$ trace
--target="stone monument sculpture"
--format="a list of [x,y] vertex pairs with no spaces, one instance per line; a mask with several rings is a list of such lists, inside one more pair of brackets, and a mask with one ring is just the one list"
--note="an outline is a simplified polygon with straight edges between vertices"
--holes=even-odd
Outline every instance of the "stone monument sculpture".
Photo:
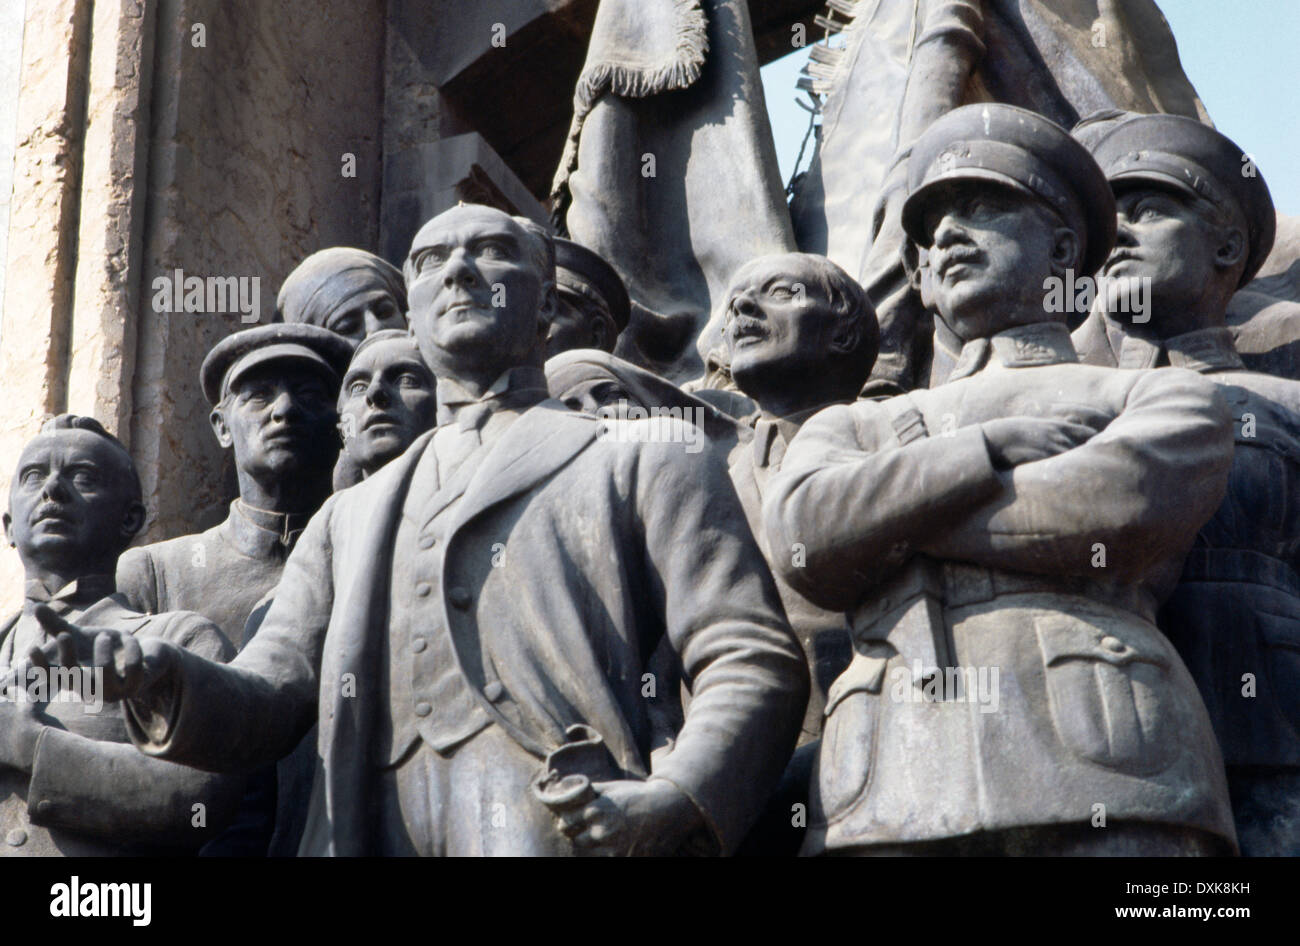
[[1264,177],[1242,174],[1242,150],[1228,138],[1199,122],[1175,116],[1137,116],[1119,122],[1092,144],[1092,153],[1111,182],[1118,204],[1118,243],[1101,270],[1117,291],[1098,292],[1088,319],[1073,336],[1084,362],[1146,368],[1170,364],[1198,372],[1217,384],[1232,413],[1236,445],[1227,496],[1213,517],[1203,526],[1184,565],[1179,584],[1161,612],[1160,626],[1174,643],[1199,686],[1224,756],[1242,854],[1289,855],[1300,853],[1300,611],[1300,578],[1296,571],[1300,525],[1290,513],[1300,471],[1300,382],[1245,370],[1226,323],[1227,304],[1237,289],[1251,280],[1273,243],[1275,212]]
[[[856,281],[829,259],[811,254],[778,254],[760,258],[740,268],[728,288],[723,332],[733,376],[741,391],[756,402],[761,410],[749,447],[739,452],[729,470],[755,535],[761,535],[761,507],[768,480],[779,471],[787,446],[805,421],[826,406],[854,401],[871,371],[879,341],[873,307]],[[785,610],[810,662],[812,689],[800,744],[819,738],[826,689],[846,667],[852,654],[845,612],[820,609],[778,579]],[[787,555],[788,549],[768,549],[769,555]]]
[[1045,311],[1044,282],[1097,268],[1115,240],[1114,202],[1104,176],[1084,148],[1056,124],[1016,107],[988,104],[957,108],[926,129],[912,152],[902,219],[911,239],[929,249],[938,313],[964,346],[948,383],[886,400],[831,407],[807,422],[791,443],[763,505],[768,549],[803,548],[804,556],[773,556],[773,565],[792,586],[824,608],[852,610],[855,658],[828,693],[826,725],[817,762],[805,853],[907,853],[1206,854],[1236,849],[1221,755],[1195,682],[1155,623],[1157,604],[1170,593],[1196,531],[1223,498],[1232,457],[1231,419],[1215,386],[1189,371],[1124,372],[1078,364],[1061,313]]
[[[554,304],[554,252],[545,234],[489,207],[460,206],[433,218],[415,237],[407,263],[412,323],[422,353],[438,377],[439,426],[367,480],[330,498],[299,541],[258,634],[228,668],[172,647],[100,631],[95,651],[111,695],[126,697],[133,739],[148,754],[217,769],[245,767],[281,757],[319,717],[324,786],[313,794],[303,854],[666,853],[684,849],[733,852],[774,786],[794,745],[807,694],[807,668],[723,464],[713,452],[686,453],[679,442],[648,442],[636,422],[602,422],[548,399],[542,371],[546,314]],[[642,665],[665,634],[692,682],[692,701],[671,746],[651,746]],[[504,306],[492,305],[493,286],[504,288]]]
[[330,247],[309,255],[286,277],[277,297],[276,319],[290,323],[304,323],[322,327],[356,342],[381,329],[406,329],[406,290],[400,271],[383,259],[366,251],[349,247]]
[[343,446],[335,474],[335,489],[352,485],[404,452],[418,436],[433,427],[436,421],[436,379],[422,359],[414,339],[407,330],[385,329],[368,336],[359,343],[343,377],[338,400],[338,426]]
[[619,335],[627,327],[630,317],[630,301],[622,280],[612,266],[596,253],[575,241],[555,237],[557,303],[551,321],[546,343],[547,358],[575,348],[613,351]]
[[27,576],[23,610],[0,626],[0,671],[6,690],[0,706],[0,852],[10,856],[83,856],[193,853],[229,819],[243,787],[242,777],[216,775],[141,755],[129,743],[121,706],[103,706],[92,677],[51,674],[49,666],[91,660],[89,650],[74,654],[75,639],[47,634],[37,612],[111,630],[136,640],[154,639],[212,661],[227,661],[235,651],[216,626],[197,614],[179,611],[146,615],[130,607],[113,583],[116,559],[145,522],[139,480],[127,449],[92,419],[64,414],[49,421],[21,453],[3,518],[6,538],[17,550]]
[[233,451],[240,492],[225,520],[206,531],[132,549],[121,557],[117,578],[119,589],[133,607],[143,611],[193,610],[213,620],[238,649],[245,643],[244,627],[253,608],[278,582],[286,559],[309,519],[329,494],[331,474],[338,448],[335,406],[339,382],[352,353],[351,342],[314,325],[284,324],[253,327],[230,335],[218,343],[206,357],[200,370],[204,393],[212,407],[210,421],[220,445]]

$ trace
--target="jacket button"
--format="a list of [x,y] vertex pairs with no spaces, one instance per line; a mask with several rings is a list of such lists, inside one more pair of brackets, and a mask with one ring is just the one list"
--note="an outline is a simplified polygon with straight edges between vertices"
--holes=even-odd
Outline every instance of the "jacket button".
[[458,609],[466,609],[470,604],[472,599],[469,593],[465,588],[458,586],[453,586],[448,593],[448,598],[451,604]]
[[414,709],[417,716],[422,717],[426,717],[431,713],[432,709],[431,705],[427,702],[421,701],[416,703]]
[[418,541],[419,548],[423,550],[428,550],[433,548],[436,543],[435,537],[431,536],[424,536]]
[[22,845],[28,840],[28,834],[23,828],[15,828],[8,832],[6,838],[6,842],[11,846],[17,847]]
[[414,652],[419,653],[423,652],[427,646],[427,641],[423,638],[415,638],[412,642],[412,648]]
[[504,686],[498,681],[494,680],[487,683],[484,689],[484,696],[491,702],[496,702],[504,694]]
[[1108,635],[1102,638],[1101,645],[1111,651],[1117,653],[1121,652],[1125,649],[1126,645],[1117,638]]
[[431,592],[432,588],[430,584],[426,582],[418,582],[415,587],[416,594],[420,597],[427,597]]

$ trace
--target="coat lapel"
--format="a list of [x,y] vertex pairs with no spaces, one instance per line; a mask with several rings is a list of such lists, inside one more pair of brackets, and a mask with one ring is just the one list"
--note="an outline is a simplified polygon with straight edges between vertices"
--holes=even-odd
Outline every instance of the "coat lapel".
[[457,510],[450,535],[483,511],[528,489],[548,477],[571,460],[596,438],[601,428],[595,419],[572,411],[555,399],[547,399],[523,413],[505,432],[483,461]]

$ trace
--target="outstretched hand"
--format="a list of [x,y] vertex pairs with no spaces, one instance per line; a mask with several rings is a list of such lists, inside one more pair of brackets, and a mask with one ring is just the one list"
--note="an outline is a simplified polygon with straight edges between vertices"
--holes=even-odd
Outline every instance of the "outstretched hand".
[[56,640],[55,655],[43,650],[47,658],[53,655],[63,666],[79,664],[103,671],[102,694],[107,703],[134,697],[158,679],[170,666],[172,653],[164,641],[152,638],[138,640],[134,635],[110,628],[76,625],[59,616],[49,607],[43,605],[36,608],[34,615],[43,628]]

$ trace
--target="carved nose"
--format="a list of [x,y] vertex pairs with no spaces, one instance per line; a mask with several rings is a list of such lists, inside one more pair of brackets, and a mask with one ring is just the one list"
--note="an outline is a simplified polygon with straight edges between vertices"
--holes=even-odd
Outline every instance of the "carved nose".
[[68,488],[61,475],[56,471],[46,478],[43,488],[42,493],[46,499],[57,502],[65,502],[70,498]]
[[370,406],[382,408],[388,406],[389,400],[383,387],[377,382],[373,382],[366,390],[366,401]]

